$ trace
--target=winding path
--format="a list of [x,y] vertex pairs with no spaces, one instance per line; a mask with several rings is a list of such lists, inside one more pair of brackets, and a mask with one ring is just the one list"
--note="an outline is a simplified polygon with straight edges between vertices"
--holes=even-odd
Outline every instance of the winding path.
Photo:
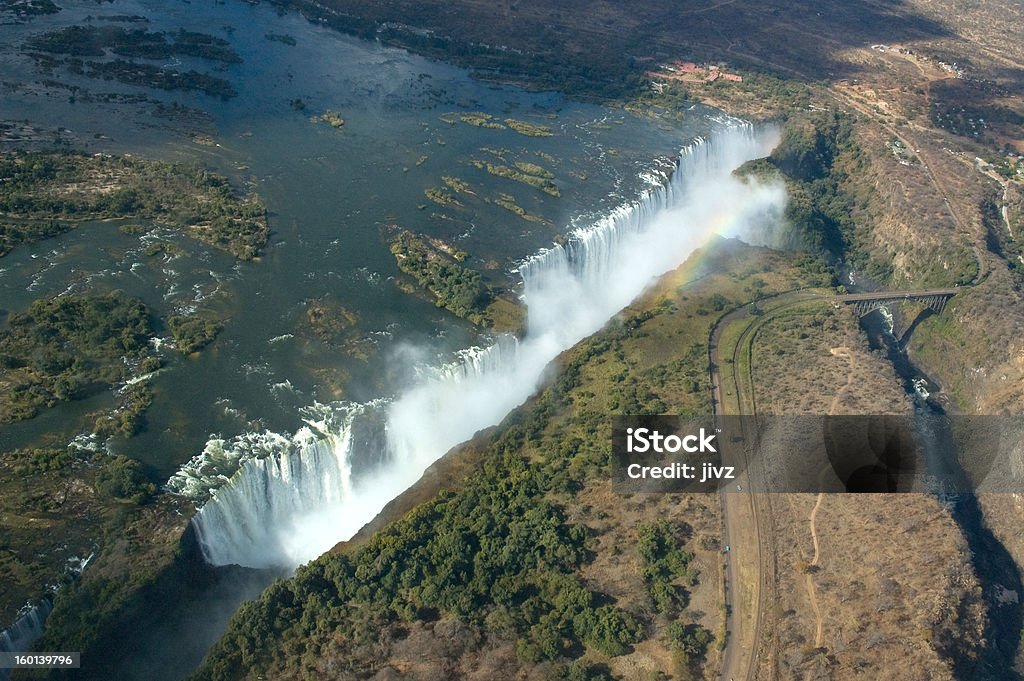
[[[813,581],[814,570],[808,570],[805,576],[805,580],[812,609],[815,613],[816,629],[814,644],[815,648],[820,648],[823,642],[823,620],[816,596],[816,591]],[[825,494],[819,492],[814,506],[809,517],[809,522],[814,554],[808,567],[817,567],[820,556],[818,536],[816,528],[816,517]]]

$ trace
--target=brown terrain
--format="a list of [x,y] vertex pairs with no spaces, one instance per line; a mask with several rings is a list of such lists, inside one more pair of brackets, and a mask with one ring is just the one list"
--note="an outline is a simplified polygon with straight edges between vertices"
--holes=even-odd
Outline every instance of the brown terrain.
[[[345,20],[359,17],[392,42],[431,52],[410,36],[424,28],[451,49],[446,56],[477,68],[482,77],[602,94],[607,81],[629,82],[672,62],[718,65],[744,79],[658,78],[658,96],[682,86],[687,97],[755,118],[787,117],[803,107],[851,115],[854,141],[862,153],[840,184],[852,201],[855,242],[886,289],[964,286],[940,314],[924,314],[908,305],[896,311],[898,329],[915,362],[942,386],[941,400],[952,412],[1020,414],[1024,407],[1024,307],[1015,241],[1024,226],[1020,155],[1024,150],[1024,13],[1018,3],[945,0],[832,3],[793,2],[627,3],[453,2],[327,0],[321,5]],[[1010,641],[992,644],[993,597],[1010,607],[1021,594],[980,584],[979,544],[968,542],[951,509],[930,496],[752,495],[724,496],[725,542],[734,541],[726,589],[734,591],[722,679],[958,679],[979,658],[1005,656],[1019,638],[1019,627],[999,635]],[[764,321],[755,331],[723,330],[721,339],[737,361],[716,380],[716,401],[729,413],[807,414],[909,413],[911,403],[888,361],[870,349],[849,308],[799,307]],[[1021,495],[999,495],[979,500],[992,537],[1020,565],[1024,559]],[[628,567],[599,552],[611,576]],[[719,676],[713,658],[704,669],[705,679]],[[1005,658],[1000,671],[983,678],[1010,678]],[[615,545],[630,538],[612,533]]]
[[[957,679],[945,654],[975,655],[984,637],[985,612],[965,541],[947,509],[929,495],[858,495],[818,494],[771,495],[769,502],[775,552],[775,599],[768,617],[774,670],[761,666],[763,678],[835,679],[870,678],[911,679],[910,670],[932,679]],[[849,309],[818,305],[766,321],[759,332],[752,370],[755,395],[765,414],[824,414],[909,413],[910,403],[887,361],[870,352]],[[799,356],[801,368],[798,372],[784,370]],[[807,335],[804,330],[817,327],[821,333]],[[898,667],[887,661],[900,658]]]

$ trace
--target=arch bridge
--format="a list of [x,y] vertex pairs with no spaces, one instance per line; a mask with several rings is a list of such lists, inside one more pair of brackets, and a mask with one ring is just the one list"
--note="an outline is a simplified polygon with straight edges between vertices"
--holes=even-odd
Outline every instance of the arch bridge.
[[836,301],[855,306],[857,317],[863,317],[886,305],[903,302],[913,302],[923,305],[937,314],[941,313],[947,301],[959,292],[960,288],[938,289],[903,291],[882,291],[847,294],[836,296]]

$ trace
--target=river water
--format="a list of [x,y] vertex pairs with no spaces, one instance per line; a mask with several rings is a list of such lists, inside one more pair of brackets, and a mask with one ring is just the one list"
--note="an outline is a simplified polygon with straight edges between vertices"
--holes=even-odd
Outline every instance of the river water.
[[[141,237],[124,235],[117,223],[89,224],[63,236],[16,250],[0,261],[0,299],[6,310],[22,310],[36,297],[119,288],[142,299],[160,313],[209,311],[227,322],[217,342],[197,357],[184,359],[165,351],[170,367],[153,381],[157,396],[146,431],[130,441],[111,443],[115,450],[145,461],[155,478],[164,479],[202,448],[213,433],[231,436],[246,431],[254,420],[271,430],[295,431],[300,407],[341,397],[359,401],[395,392],[411,379],[416,364],[434,364],[478,340],[467,324],[392,285],[398,269],[379,230],[389,223],[445,239],[471,255],[466,263],[500,285],[517,263],[569,228],[640,194],[650,183],[650,172],[712,123],[695,109],[683,125],[568,101],[559,96],[475,82],[464,71],[376,44],[354,40],[264,5],[204,2],[128,2],[65,4],[63,11],[0,31],[0,68],[6,81],[0,119],[27,120],[47,131],[64,128],[63,136],[92,151],[124,152],[165,159],[198,161],[261,193],[268,205],[273,236],[260,263],[241,263],[165,229],[153,228]],[[144,15],[148,31],[196,30],[225,38],[244,61],[225,67],[199,59],[182,58],[181,69],[194,68],[229,80],[239,95],[227,101],[197,93],[159,91],[73,75],[60,68],[47,72],[19,50],[28,37],[72,23],[102,25],[99,16]],[[307,331],[304,312],[311,300],[341,304],[358,318],[350,352],[327,346]],[[507,160],[540,164],[555,173],[560,199],[473,167],[471,160],[496,161],[494,150]],[[74,434],[74,416],[96,405],[68,405],[0,432],[0,446],[20,446],[63,426],[69,440]],[[457,114],[476,111],[551,127],[554,136],[536,138],[462,123]],[[444,208],[428,201],[423,190],[441,186],[444,175],[467,181],[476,196],[459,196],[464,208]],[[154,116],[159,101],[206,111],[183,121]],[[143,248],[157,238],[182,246],[181,257],[145,257]],[[502,193],[545,222],[528,222],[492,202]],[[96,101],[100,92],[145,97],[146,102],[109,104]],[[346,119],[341,130],[309,119],[330,109]],[[89,97],[51,85],[52,80],[91,91]],[[270,34],[293,36],[296,45],[266,38]],[[191,140],[196,131],[209,135],[206,145]],[[289,105],[296,98],[307,104],[303,112]],[[417,362],[402,352],[415,346]]]
[[[144,432],[133,438],[108,442],[109,450],[141,460],[152,479],[163,482],[212,443],[265,432],[294,433],[303,426],[302,414],[312,405],[343,400],[360,403],[398,394],[424,371],[451,361],[459,349],[492,343],[467,324],[393,284],[398,272],[381,227],[394,224],[449,241],[470,255],[465,262],[498,286],[515,286],[517,266],[560,236],[638,198],[660,181],[680,148],[719,125],[717,113],[694,106],[682,122],[566,100],[556,93],[537,93],[474,81],[465,71],[373,43],[346,37],[270,7],[237,2],[117,0],[111,3],[63,3],[59,14],[5,23],[0,31],[0,121],[27,121],[43,140],[58,139],[87,150],[200,163],[261,194],[269,209],[272,240],[258,262],[243,263],[159,226],[135,220],[90,223],[57,238],[17,249],[0,260],[0,309],[19,312],[37,298],[120,289],[140,298],[160,315],[206,313],[226,322],[218,340],[197,356],[184,357],[162,348],[167,368],[151,381],[156,396]],[[119,25],[156,31],[198,30],[227,40],[243,61],[225,66],[197,58],[157,60],[154,65],[207,72],[229,81],[239,96],[226,100],[191,92],[171,92],[92,79],[34,60],[21,48],[32,36],[73,24]],[[178,678],[194,665],[240,599],[252,596],[270,574],[217,573],[158,622],[126,634],[126,649],[148,650],[149,659],[117,671],[121,678]],[[0,428],[0,449],[67,443],[88,434],[84,414],[114,402],[110,393],[60,406],[28,421]],[[324,301],[346,308],[357,321],[343,347],[325,344],[307,327],[306,309]],[[474,161],[538,163],[554,174],[560,198],[476,168]],[[464,123],[459,115],[480,112],[551,128],[552,136],[538,137]],[[463,180],[474,193],[458,195],[463,207],[439,206],[425,198],[424,190],[442,186],[444,176]],[[190,637],[191,621],[217,591],[218,603],[201,636]],[[180,254],[145,256],[145,247],[157,240],[177,244]],[[540,220],[527,221],[494,203],[504,195]],[[346,120],[339,130],[311,118],[331,110]],[[122,23],[120,16],[144,16],[145,22]],[[187,654],[176,654],[185,638],[191,638]],[[170,104],[186,113],[168,118]]]

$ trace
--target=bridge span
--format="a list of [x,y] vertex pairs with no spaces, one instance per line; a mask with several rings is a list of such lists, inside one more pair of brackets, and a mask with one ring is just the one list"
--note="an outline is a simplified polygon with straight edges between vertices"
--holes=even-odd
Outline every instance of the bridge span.
[[858,316],[862,317],[886,305],[901,302],[915,302],[923,305],[937,314],[941,313],[947,301],[953,296],[960,292],[960,288],[948,288],[946,289],[933,289],[867,292],[838,295],[833,299],[837,302],[853,305]]

